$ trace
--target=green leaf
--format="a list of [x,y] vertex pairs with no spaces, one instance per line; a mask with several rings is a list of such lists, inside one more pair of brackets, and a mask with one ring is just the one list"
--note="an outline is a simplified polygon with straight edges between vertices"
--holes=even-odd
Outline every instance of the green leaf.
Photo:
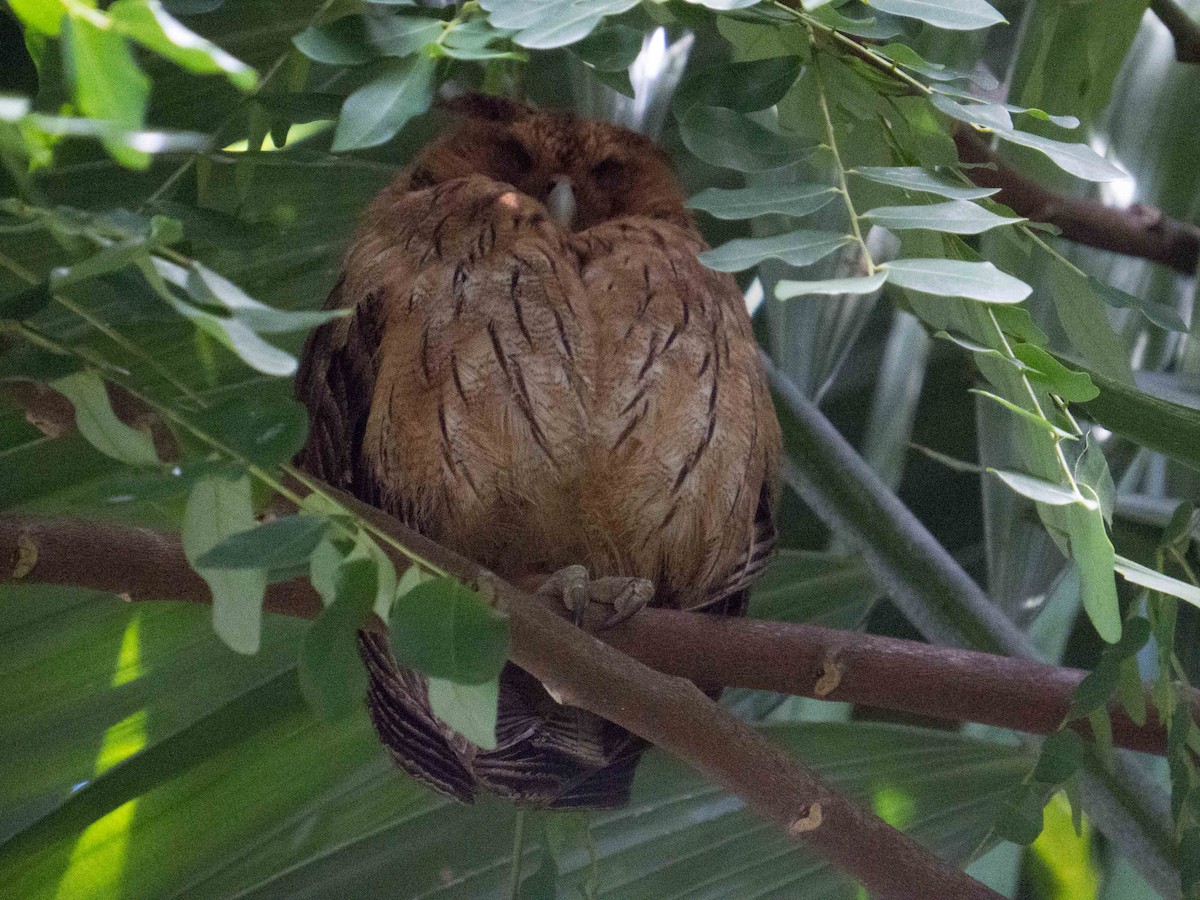
[[1200,588],[1151,569],[1131,560],[1117,555],[1115,570],[1130,583],[1178,598],[1200,608]]
[[588,66],[600,72],[619,72],[626,71],[640,53],[643,42],[643,31],[624,24],[605,24],[598,28],[583,40],[572,46],[571,50]]
[[781,300],[787,300],[795,297],[809,295],[866,294],[872,293],[880,289],[886,281],[886,274],[879,272],[868,276],[808,281],[781,280],[776,287],[776,297]]
[[1082,179],[1099,182],[1119,181],[1129,177],[1125,172],[1102,157],[1086,144],[1061,142],[1023,131],[997,129],[993,133],[1003,140],[1034,149],[1042,153],[1063,170]]
[[348,15],[326,23],[312,25],[292,38],[292,43],[305,56],[311,60],[329,65],[349,66],[360,65],[377,58],[380,54],[370,43],[362,17],[357,15]]
[[69,400],[75,408],[76,423],[81,435],[98,450],[106,455],[132,466],[156,466],[160,463],[149,433],[128,426],[117,417],[112,408],[104,382],[95,372],[90,370],[76,373],[56,380],[50,385]]
[[388,624],[392,648],[399,663],[432,676],[466,684],[481,684],[496,679],[508,654],[508,619],[473,590],[454,578],[441,577],[420,584],[396,598]]
[[51,271],[49,280],[51,289],[58,290],[74,283],[123,269],[147,253],[147,240],[141,236],[137,236],[112,243],[102,248],[97,252],[70,266],[56,268]]
[[1118,433],[1148,448],[1165,454],[1194,469],[1200,470],[1200,410],[1167,401],[1108,377],[1094,370],[1089,370],[1089,375],[1100,389],[1100,394],[1082,407],[1089,418],[1108,429]]
[[936,27],[951,30],[976,30],[1007,21],[1000,13],[984,0],[871,0],[871,7],[898,16],[914,18]]
[[230,648],[240,653],[253,654],[259,650],[262,625],[262,604],[267,582],[265,569],[259,568],[232,571],[206,568],[198,564],[201,558],[228,538],[254,526],[251,488],[248,476],[243,475],[232,480],[219,475],[209,475],[198,480],[190,492],[185,512],[181,538],[188,561],[208,584],[213,594],[212,622],[214,630]]
[[1019,303],[1032,293],[1032,288],[1020,280],[1000,271],[992,263],[931,258],[927,259],[902,259],[880,265],[879,269],[887,274],[889,283],[905,288],[939,296],[962,297],[989,303]]
[[1028,845],[1033,843],[1041,833],[1043,824],[1043,807],[1046,801],[1046,792],[1035,790],[1031,785],[1020,785],[1000,807],[995,823],[995,830],[998,836],[1019,845]]
[[777,258],[796,266],[808,265],[821,259],[853,241],[852,237],[829,232],[802,229],[768,238],[734,239],[712,250],[701,252],[698,257],[703,264],[717,271],[734,272],[750,268],[769,258]]
[[1051,270],[1052,288],[1050,295],[1058,318],[1073,348],[1081,354],[1090,366],[1111,378],[1133,385],[1133,375],[1129,359],[1130,354],[1123,341],[1110,324],[1105,310],[1091,289],[1094,280],[1080,277],[1064,265],[1056,262]]
[[1069,487],[1042,479],[1016,472],[994,469],[987,469],[1016,492],[1032,500],[1054,506],[1061,506],[1073,504],[1080,504],[1090,509],[1098,509],[1098,503],[1085,497],[1077,496]]
[[1056,786],[1061,784],[1078,771],[1085,761],[1087,750],[1083,741],[1077,732],[1069,728],[1064,728],[1048,736],[1043,743],[1037,765],[1032,776],[1035,780],[1047,786]]
[[934,81],[945,81],[964,80],[972,78],[972,73],[962,71],[950,68],[942,64],[929,62],[909,46],[899,43],[891,43],[879,48],[877,52],[906,68],[911,69]]
[[[88,117],[107,121],[127,131],[139,131],[143,125],[149,97],[150,82],[138,66],[125,39],[113,30],[99,27],[86,18],[71,17],[63,31],[63,51],[76,105]],[[138,168],[149,163],[145,153],[113,140],[105,140],[105,145],[118,161],[125,165]]]
[[1090,288],[1101,301],[1116,308],[1130,308],[1136,310],[1152,323],[1164,329],[1186,333],[1188,329],[1175,306],[1125,292],[1093,278],[1089,283]]
[[25,343],[11,348],[7,348],[0,355],[0,381],[13,380],[52,381],[80,371],[85,364],[75,356],[55,353]]
[[[269,344],[260,337],[243,321],[226,315],[218,315],[182,300],[167,286],[167,281],[183,286],[189,285],[189,270],[155,256],[148,261],[138,261],[142,272],[157,294],[161,297],[179,314],[190,321],[201,331],[217,340],[253,368],[266,374],[284,376],[294,374],[298,361],[291,355]],[[206,286],[204,296],[210,296]]]
[[548,49],[572,44],[588,36],[604,17],[625,12],[637,5],[638,0],[588,0],[584,3],[577,0],[481,0],[480,6],[488,12],[491,23],[496,27],[516,31],[513,40],[522,46],[532,49]]
[[968,186],[948,179],[920,167],[913,166],[895,167],[882,167],[860,166],[848,171],[874,182],[899,187],[906,190],[937,194],[948,198],[965,200],[980,199],[998,193],[999,188],[988,188]]
[[376,146],[390,140],[411,119],[428,109],[433,97],[436,60],[423,55],[417,55],[404,60],[389,61],[383,74],[349,96],[343,106],[335,135],[332,150],[338,152]]
[[1122,630],[1119,604],[1114,579],[1115,554],[1107,533],[1098,500],[1089,485],[1080,485],[1080,490],[1086,495],[1090,493],[1095,506],[1089,509],[1079,505],[1065,506],[1061,512],[1069,534],[1071,556],[1079,568],[1083,604],[1094,627],[1103,640],[1113,643],[1120,639]]
[[1004,217],[991,212],[972,202],[965,200],[951,200],[946,202],[922,205],[881,207],[865,212],[862,217],[881,227],[898,230],[919,228],[961,234],[978,234],[996,227],[1015,224],[1027,220],[1020,218]]
[[228,535],[196,559],[196,566],[207,569],[286,569],[308,563],[311,554],[324,536],[329,524],[327,519],[311,515],[296,514],[283,517]]
[[1014,343],[1013,354],[1027,367],[1025,374],[1032,380],[1044,385],[1061,398],[1070,402],[1086,402],[1098,396],[1100,392],[1086,372],[1080,372],[1068,368],[1041,347],[1027,343]]
[[859,557],[785,549],[777,552],[760,579],[755,582],[751,596],[749,613],[752,617],[780,621],[819,621],[829,625],[828,616],[845,614],[848,618],[832,624],[857,620],[881,592],[869,570]]
[[825,206],[837,194],[837,189],[829,186],[810,184],[787,184],[763,183],[749,187],[730,190],[718,188],[709,188],[694,196],[687,203],[688,208],[704,211],[719,219],[730,220],[748,219],[767,214],[781,214],[800,218]]
[[482,749],[491,750],[496,748],[496,727],[498,707],[499,681],[497,677],[479,684],[467,684],[432,676],[428,680],[428,695],[431,708],[436,716],[469,741]]
[[118,0],[106,11],[115,29],[163,57],[196,74],[224,74],[230,82],[243,91],[252,91],[257,85],[257,75],[255,71],[214,44],[191,31],[165,11],[158,0]]
[[1075,435],[1059,427],[1047,419],[1010,401],[1003,397],[984,390],[971,388],[969,392],[986,398],[998,404],[1019,417],[1057,438],[1065,440],[1072,440],[1077,439]]
[[13,12],[27,25],[47,35],[56,36],[60,33],[61,23],[66,11],[65,5],[62,0],[10,0],[9,4]]
[[223,446],[237,453],[251,464],[267,468],[288,462],[304,444],[308,420],[304,406],[289,397],[273,397],[260,392],[235,395],[190,416],[190,421]]
[[933,107],[959,121],[993,130],[1011,130],[1014,124],[1008,112],[1003,105],[980,102],[960,103],[938,92],[930,97]]
[[[406,57],[444,36],[445,24],[442,20],[418,15],[395,15],[380,19],[372,18],[367,20],[367,29],[372,45],[383,55],[391,57]],[[447,40],[453,39],[454,31],[460,32],[458,38],[467,48],[472,46],[470,23],[458,27],[449,33]],[[480,48],[492,39],[485,34],[482,43],[476,42]],[[491,34],[498,37],[501,33],[492,30]],[[475,27],[486,27],[486,23],[479,20],[481,25]]]
[[31,317],[48,306],[51,300],[50,285],[45,281],[28,289],[0,298],[0,319],[18,321]]
[[746,62],[727,63],[700,71],[680,85],[673,100],[673,107],[677,115],[686,113],[694,106],[723,108],[746,112],[768,109],[782,100],[799,76],[803,66],[801,59],[794,54]]
[[198,262],[192,262],[188,268],[183,284],[194,301],[202,306],[224,307],[239,321],[257,333],[283,333],[310,329],[347,314],[347,310],[333,310],[297,311],[276,309],[254,300],[231,281]]
[[680,122],[680,136],[687,149],[698,158],[710,164],[743,172],[763,172],[796,163],[804,159],[816,148],[801,138],[771,131],[737,111],[716,107],[695,106],[690,109]]
[[299,683],[307,700],[323,719],[332,721],[362,703],[367,691],[367,678],[357,647],[357,633],[371,611],[377,591],[376,569],[373,560],[361,558],[343,561],[337,566],[333,587],[334,600],[316,618],[307,631],[299,658]]
[[[455,26],[447,31],[443,37],[440,44],[430,45],[431,50],[436,47],[436,51],[456,59],[467,60],[494,60],[510,59],[525,62],[528,54],[511,50],[508,43],[510,32],[493,28],[487,20],[478,18]],[[498,43],[499,47],[491,46]]]

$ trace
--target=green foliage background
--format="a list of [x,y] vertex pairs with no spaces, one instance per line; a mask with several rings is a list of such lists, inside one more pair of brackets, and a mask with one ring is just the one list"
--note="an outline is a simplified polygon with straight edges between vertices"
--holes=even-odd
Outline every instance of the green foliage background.
[[[897,492],[1047,659],[1093,669],[1073,708],[1102,737],[1094,753],[1064,732],[1039,745],[998,733],[865,721],[845,709],[733,690],[724,701],[888,820],[1013,897],[1195,895],[1200,835],[1192,754],[1200,740],[1178,690],[1196,669],[1196,469],[1200,462],[1200,363],[1192,330],[1195,278],[1058,240],[968,185],[950,133],[955,124],[996,143],[1010,165],[1067,194],[1147,202],[1182,220],[1198,218],[1197,69],[1173,62],[1170,38],[1139,2],[822,2],[794,6],[749,0],[485,0],[453,6],[347,0],[323,2],[14,0],[0,15],[0,54],[18,62],[0,76],[0,380],[50,385],[74,404],[79,430],[51,438],[14,408],[0,413],[0,502],[5,510],[181,529],[189,559],[214,590],[214,613],[166,602],[129,605],[99,594],[33,585],[0,585],[0,896],[507,896],[512,875],[514,813],[500,803],[455,807],[398,775],[379,748],[362,709],[353,630],[371,608],[390,620],[396,646],[439,682],[440,714],[479,744],[488,743],[507,629],[476,596],[424,564],[398,581],[375,532],[317,491],[296,516],[256,525],[306,427],[290,388],[295,354],[335,276],[359,209],[445,120],[432,102],[442,85],[503,92],[626,121],[650,91],[636,118],[671,152],[714,249],[703,258],[764,298],[755,324],[776,365],[852,439],[875,473],[835,472],[841,495],[783,499],[784,549],[755,594],[752,614],[940,639],[956,634],[985,649],[1007,646],[963,596],[938,594],[929,563],[890,523],[864,519],[854,495],[881,485]],[[644,763],[630,809],[589,817],[536,815],[525,827],[523,896],[852,897],[859,891],[666,757]],[[1162,796],[1132,788],[1105,743],[1105,702],[1117,696],[1138,716],[1136,684],[1155,681],[1155,705],[1171,725],[1171,755],[1147,766]],[[328,605],[314,624],[261,616],[266,583],[308,572]],[[173,457],[109,405],[116,388],[138,395],[179,446]],[[1078,834],[1056,799],[1042,824],[1041,807],[1056,787],[1089,813]],[[822,444],[785,415],[789,447],[816,440],[817,453],[791,462],[815,472]],[[664,64],[652,91],[644,67],[656,56]]]

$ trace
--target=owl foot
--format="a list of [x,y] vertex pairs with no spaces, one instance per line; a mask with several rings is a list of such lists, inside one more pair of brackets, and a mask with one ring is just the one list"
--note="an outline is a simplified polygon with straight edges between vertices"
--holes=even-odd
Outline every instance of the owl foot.
[[583,622],[589,605],[598,603],[613,610],[598,626],[602,630],[613,627],[627,620],[647,605],[654,596],[654,588],[649,580],[639,578],[611,576],[592,579],[584,566],[571,565],[557,571],[548,578],[537,591],[537,595],[561,601],[573,614],[575,623],[579,625]]

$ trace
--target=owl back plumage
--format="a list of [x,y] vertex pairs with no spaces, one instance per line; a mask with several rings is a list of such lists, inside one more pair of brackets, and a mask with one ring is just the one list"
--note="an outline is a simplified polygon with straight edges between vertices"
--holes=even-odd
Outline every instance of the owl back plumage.
[[[656,584],[655,604],[741,615],[749,583],[767,561],[774,538],[770,517],[780,439],[742,298],[731,277],[705,269],[695,257],[704,247],[671,183],[642,185],[643,209],[616,195],[576,231],[552,221],[534,188],[477,153],[478,172],[462,173],[464,141],[542,140],[567,162],[605,153],[604,134],[625,135],[619,128],[519,109],[517,136],[467,130],[434,147],[371,204],[327,305],[354,311],[314,331],[304,351],[297,391],[310,411],[311,429],[298,464],[510,580],[526,582],[572,564],[584,564],[594,576],[641,576]],[[359,644],[370,675],[369,707],[378,732],[402,769],[464,802],[481,789],[543,807],[613,806],[625,803],[643,741],[598,716],[556,703],[536,680],[510,663],[502,673],[496,750],[484,751],[466,742],[432,714],[423,677],[397,666],[382,635],[363,632]],[[622,162],[630,180],[665,177],[660,156],[645,174]],[[658,152],[631,135],[624,159]],[[611,170],[590,188],[611,187]]]

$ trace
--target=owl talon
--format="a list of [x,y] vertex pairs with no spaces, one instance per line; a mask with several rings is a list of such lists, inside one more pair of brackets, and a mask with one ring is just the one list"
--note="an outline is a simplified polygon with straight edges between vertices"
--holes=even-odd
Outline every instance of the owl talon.
[[589,599],[593,602],[602,603],[613,608],[613,613],[597,627],[601,630],[606,630],[625,622],[638,612],[647,606],[654,596],[654,585],[646,579],[625,577],[607,577],[594,580],[590,585],[591,590]]
[[537,591],[538,595],[561,601],[570,612],[576,625],[582,625],[588,608],[592,604],[601,604],[614,610],[597,626],[602,630],[613,627],[627,620],[643,608],[653,599],[654,591],[653,584],[645,579],[626,577],[603,577],[592,580],[584,566],[572,565],[559,570],[550,576]]

